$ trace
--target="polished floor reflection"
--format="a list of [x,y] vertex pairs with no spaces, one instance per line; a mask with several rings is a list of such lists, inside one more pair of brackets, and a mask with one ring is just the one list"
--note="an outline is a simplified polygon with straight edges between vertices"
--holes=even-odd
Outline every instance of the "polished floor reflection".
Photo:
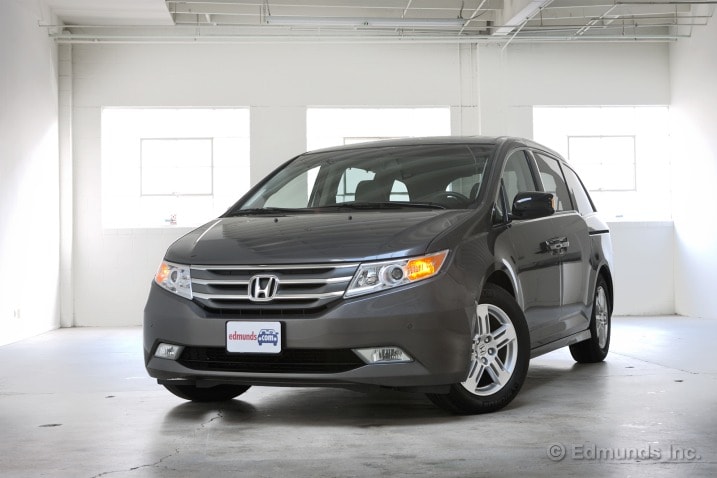
[[565,349],[532,360],[526,384],[516,400],[507,409],[491,415],[458,417],[443,412],[421,396],[385,391],[361,393],[337,389],[279,388],[254,388],[236,400],[221,405],[186,403],[165,391],[146,376],[141,360],[141,328],[64,329],[0,348],[0,475],[12,477],[155,477],[211,476],[215,477],[484,476],[717,476],[717,347],[717,321],[679,317],[615,318],[611,353],[604,364],[576,365]]

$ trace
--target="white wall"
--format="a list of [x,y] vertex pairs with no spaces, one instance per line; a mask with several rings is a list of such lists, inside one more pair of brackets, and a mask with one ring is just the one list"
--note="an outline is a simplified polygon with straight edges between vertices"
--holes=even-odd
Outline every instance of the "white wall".
[[613,241],[614,259],[614,280],[615,294],[614,313],[618,315],[660,315],[673,314],[675,310],[674,251],[674,227],[672,222],[614,222],[609,224]]
[[168,228],[151,230],[103,230],[101,224],[100,177],[100,110],[104,106],[251,106],[251,178],[254,183],[280,164],[306,149],[306,106],[365,105],[459,105],[457,90],[458,47],[432,46],[366,46],[348,47],[344,45],[211,45],[73,46],[74,101],[75,237],[74,285],[75,325],[121,325],[141,323],[143,307],[155,269],[172,240],[187,231]]
[[[73,47],[73,131],[75,199],[74,295],[75,325],[125,325],[141,323],[142,310],[154,270],[169,243],[185,231],[173,229],[104,231],[101,226],[100,161],[100,113],[102,106],[251,106],[251,178],[253,182],[306,147],[305,106],[451,106],[454,134],[511,134],[532,136],[532,106],[550,104],[669,104],[668,49],[661,45],[562,45],[514,46],[505,51],[493,46],[418,45],[77,45]],[[672,312],[670,304],[665,305],[664,313]]]
[[57,46],[48,38],[46,30],[37,26],[39,21],[53,22],[48,13],[37,1],[0,0],[0,100],[0,345],[59,327],[59,202]]
[[498,46],[488,46],[481,49],[479,72],[481,85],[480,96],[482,134],[493,135],[512,135],[528,137],[532,135],[532,106],[609,105],[666,105],[670,102],[668,52],[666,45],[625,43],[596,45],[567,43],[563,44],[514,44],[504,51]]
[[717,222],[714,211],[714,192],[717,185],[717,97],[715,90],[717,79],[717,17],[713,17],[708,26],[694,30],[692,38],[681,40],[671,48],[670,55],[674,150],[675,206],[676,250],[676,309],[679,314],[701,317],[717,318]]

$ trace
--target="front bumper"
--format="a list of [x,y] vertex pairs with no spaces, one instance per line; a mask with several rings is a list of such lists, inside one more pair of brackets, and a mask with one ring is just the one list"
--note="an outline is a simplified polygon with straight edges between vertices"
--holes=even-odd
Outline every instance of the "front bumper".
[[[475,310],[475,297],[447,273],[414,285],[354,298],[341,300],[323,312],[309,316],[215,316],[192,302],[152,285],[144,316],[144,348],[146,368],[149,374],[163,383],[170,380],[205,386],[226,383],[279,386],[379,386],[395,388],[428,388],[442,386],[462,381],[466,377],[471,344],[470,320]],[[210,350],[214,353],[226,354],[226,327],[227,321],[280,321],[283,327],[285,360],[294,352],[316,351],[331,354],[337,351],[345,354],[353,349],[383,346],[398,346],[413,358],[413,362],[366,365],[359,361],[348,369],[319,371],[314,366],[303,369],[300,363],[273,371],[224,368],[220,370],[197,367],[190,361],[180,359],[176,361],[154,357],[156,346],[162,342],[185,346],[185,350]],[[234,360],[243,360],[234,354],[228,354]]]

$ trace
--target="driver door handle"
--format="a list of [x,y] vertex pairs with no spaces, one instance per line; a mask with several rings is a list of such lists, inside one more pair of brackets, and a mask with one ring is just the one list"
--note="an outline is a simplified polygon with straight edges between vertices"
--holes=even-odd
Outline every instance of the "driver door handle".
[[555,253],[559,253],[563,252],[569,248],[570,243],[566,237],[562,237],[560,238],[553,238],[546,241],[542,244],[546,247],[545,248]]

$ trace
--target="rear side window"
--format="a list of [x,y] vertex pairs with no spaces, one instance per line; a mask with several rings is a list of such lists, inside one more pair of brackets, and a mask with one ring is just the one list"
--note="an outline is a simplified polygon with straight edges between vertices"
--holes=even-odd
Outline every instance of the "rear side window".
[[578,210],[581,215],[589,214],[595,212],[595,209],[589,196],[578,176],[570,167],[563,166],[563,169],[571,197]]
[[573,207],[567,185],[563,176],[559,162],[555,159],[536,152],[535,157],[545,192],[549,192],[555,195],[556,199],[556,211],[561,211],[572,210]]

